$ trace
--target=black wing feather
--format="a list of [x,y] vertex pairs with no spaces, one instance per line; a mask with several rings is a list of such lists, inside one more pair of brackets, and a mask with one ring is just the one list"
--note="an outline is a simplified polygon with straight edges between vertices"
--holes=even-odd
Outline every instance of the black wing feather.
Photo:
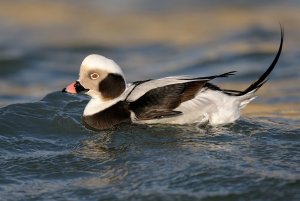
[[[222,77],[226,77],[234,74],[235,71],[231,71],[223,74],[206,77],[191,78],[183,79],[181,80],[187,80],[187,82],[168,85],[152,89],[147,92],[142,96],[133,102],[129,102],[129,109],[134,112],[134,113],[139,120],[146,120],[163,118],[176,116],[182,114],[182,112],[173,110],[176,108],[183,102],[190,100],[198,93],[200,89],[206,86],[207,82],[215,78]],[[141,84],[138,81],[137,84]]]
[[172,84],[174,85],[169,85],[157,88],[150,90],[141,97],[133,102],[129,103],[129,109],[133,111],[138,119],[142,120],[146,120],[159,118],[168,117],[181,114],[181,112],[172,110],[175,108],[181,103],[180,94],[182,94],[184,90],[184,84]]
[[227,77],[232,75],[236,75],[234,74],[238,71],[229,71],[231,72],[227,72],[222,74],[210,76],[204,77],[188,78],[183,78],[179,80],[206,80],[208,81],[216,78]]

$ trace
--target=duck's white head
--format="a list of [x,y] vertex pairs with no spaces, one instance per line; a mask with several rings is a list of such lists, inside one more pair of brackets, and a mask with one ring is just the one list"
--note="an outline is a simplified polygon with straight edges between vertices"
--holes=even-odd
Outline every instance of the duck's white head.
[[84,91],[93,98],[99,98],[103,101],[106,101],[114,99],[121,95],[126,89],[126,82],[124,78],[123,73],[121,69],[114,61],[107,58],[103,56],[95,54],[93,54],[86,57],[83,61],[80,68],[79,79],[75,82],[69,85],[64,91],[70,93],[78,93]]

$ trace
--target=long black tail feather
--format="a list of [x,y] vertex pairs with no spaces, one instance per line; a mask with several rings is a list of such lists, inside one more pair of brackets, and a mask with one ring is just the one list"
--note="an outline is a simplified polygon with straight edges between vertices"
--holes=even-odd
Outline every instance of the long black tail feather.
[[244,95],[252,91],[256,91],[264,84],[269,80],[265,78],[269,77],[268,76],[272,71],[276,65],[280,56],[282,50],[284,35],[284,29],[280,24],[281,32],[281,40],[279,48],[275,57],[273,61],[268,68],[260,78],[254,82],[246,89],[238,94],[236,94],[234,95],[240,96]]

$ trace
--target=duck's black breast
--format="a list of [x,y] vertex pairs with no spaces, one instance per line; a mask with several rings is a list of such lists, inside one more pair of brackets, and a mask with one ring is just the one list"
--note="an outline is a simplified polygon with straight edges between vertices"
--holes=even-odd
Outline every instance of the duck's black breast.
[[117,125],[121,123],[129,123],[131,122],[130,113],[128,105],[128,103],[124,101],[120,101],[108,108],[92,115],[82,117],[82,120],[86,127],[87,127],[94,130],[103,130],[112,128]]

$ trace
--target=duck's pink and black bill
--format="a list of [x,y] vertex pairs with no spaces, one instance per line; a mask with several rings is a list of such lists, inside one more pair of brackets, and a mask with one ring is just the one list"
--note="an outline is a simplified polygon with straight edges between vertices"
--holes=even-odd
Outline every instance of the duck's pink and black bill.
[[62,92],[73,94],[77,94],[77,93],[89,91],[83,87],[80,83],[81,82],[77,81],[72,83],[62,90]]

